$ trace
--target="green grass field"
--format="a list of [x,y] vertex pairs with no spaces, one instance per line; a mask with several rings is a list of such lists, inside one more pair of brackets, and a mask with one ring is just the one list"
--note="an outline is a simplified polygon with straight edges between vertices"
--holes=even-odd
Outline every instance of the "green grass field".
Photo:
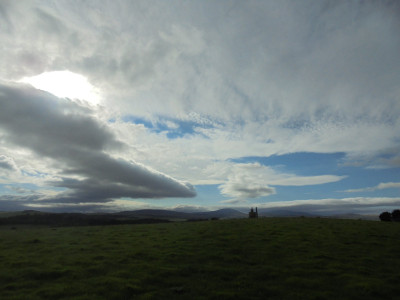
[[0,299],[364,299],[395,299],[400,297],[400,224],[368,221],[309,218],[266,218],[193,222],[181,222],[162,224],[79,227],[0,227]]

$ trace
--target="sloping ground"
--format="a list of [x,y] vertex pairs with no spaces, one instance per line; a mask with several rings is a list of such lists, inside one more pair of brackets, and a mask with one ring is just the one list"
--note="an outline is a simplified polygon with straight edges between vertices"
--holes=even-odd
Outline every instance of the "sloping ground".
[[0,226],[0,299],[321,299],[395,299],[400,293],[398,278],[400,267],[400,224],[394,223],[316,218],[265,218],[226,220],[188,223],[184,222],[161,224],[49,228],[18,226],[13,229],[8,226]]
[[49,213],[43,212],[32,210],[25,210],[23,211],[0,211],[0,219],[2,218],[6,218],[11,217],[25,215],[40,215],[47,214]]
[[59,226],[85,226],[108,225],[135,224],[142,224],[163,223],[170,222],[166,219],[146,218],[119,218],[109,214],[92,214],[70,213],[22,213],[0,218],[0,225],[36,225]]

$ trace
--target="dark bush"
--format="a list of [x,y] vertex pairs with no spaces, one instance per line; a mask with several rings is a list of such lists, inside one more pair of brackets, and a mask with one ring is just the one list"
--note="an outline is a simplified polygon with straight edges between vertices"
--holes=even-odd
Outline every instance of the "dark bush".
[[380,220],[383,221],[390,222],[392,218],[391,214],[388,212],[382,212],[379,216]]
[[392,221],[400,221],[400,210],[398,209],[395,210],[394,209],[391,215],[392,219]]

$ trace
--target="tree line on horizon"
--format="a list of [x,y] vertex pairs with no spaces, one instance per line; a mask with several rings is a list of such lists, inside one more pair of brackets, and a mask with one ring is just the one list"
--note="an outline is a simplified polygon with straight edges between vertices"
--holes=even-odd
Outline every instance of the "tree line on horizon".
[[381,213],[379,216],[379,217],[381,221],[392,222],[390,221],[400,222],[400,210],[398,209],[396,209],[392,211],[392,213],[386,211]]

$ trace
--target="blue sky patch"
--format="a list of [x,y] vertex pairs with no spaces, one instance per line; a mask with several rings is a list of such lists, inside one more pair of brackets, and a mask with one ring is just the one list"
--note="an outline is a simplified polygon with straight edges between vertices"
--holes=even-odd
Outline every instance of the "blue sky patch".
[[327,174],[326,172],[333,172],[337,173],[339,169],[338,165],[345,155],[344,153],[334,153],[330,154],[320,153],[299,152],[297,153],[278,155],[274,155],[267,157],[244,157],[230,160],[237,163],[260,163],[261,165],[270,166],[282,172],[294,173],[298,175],[309,176]]
[[133,116],[126,116],[121,119],[125,122],[130,122],[136,124],[140,124],[144,126],[148,129],[154,132],[159,133],[165,132],[167,137],[170,139],[180,138],[186,135],[193,135],[197,134],[204,135],[196,131],[196,128],[212,128],[214,127],[210,124],[199,123],[194,121],[189,121],[170,118],[159,118],[153,122],[144,118]]

